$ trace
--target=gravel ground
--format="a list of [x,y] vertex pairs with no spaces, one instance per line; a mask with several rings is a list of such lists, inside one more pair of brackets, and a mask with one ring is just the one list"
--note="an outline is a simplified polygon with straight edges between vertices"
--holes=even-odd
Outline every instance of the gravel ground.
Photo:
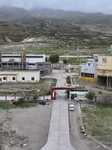
[[[4,138],[2,138],[2,146],[0,150],[22,150],[20,149],[29,150],[39,150],[44,146],[47,141],[48,134],[50,121],[52,109],[52,102],[48,102],[49,105],[37,105],[37,107],[27,108],[22,108],[12,109],[8,111],[6,116],[6,111],[2,111],[1,109],[2,116],[0,118],[4,124],[3,128],[4,130],[3,132]],[[7,136],[4,135],[7,133]]]
[[[81,126],[83,126],[81,114],[79,109],[78,104],[77,102],[73,102],[75,106],[75,111],[70,111],[69,113],[70,129],[70,138],[71,144],[75,149],[76,150],[95,150],[93,149],[98,150],[106,150],[106,149],[96,142],[92,140],[86,136],[82,133],[81,132]],[[80,104],[83,105],[83,104],[84,103]]]
[[[0,150],[23,150],[21,149],[28,150],[41,150],[42,147],[46,144],[48,136],[50,120],[51,117],[52,107],[53,102],[51,100],[48,104],[50,105],[37,105],[37,107],[27,108],[21,108],[11,109],[6,111],[4,110],[0,110],[1,115],[0,116],[1,123],[3,123],[3,130],[2,134],[3,136],[1,141],[0,142],[1,145]],[[73,103],[75,104],[75,111],[69,111],[70,131],[70,141],[75,150],[94,150],[92,149],[101,150],[105,150],[105,149],[95,142],[91,140],[82,134],[80,128],[81,123],[80,118],[80,114],[79,112],[77,103]]]

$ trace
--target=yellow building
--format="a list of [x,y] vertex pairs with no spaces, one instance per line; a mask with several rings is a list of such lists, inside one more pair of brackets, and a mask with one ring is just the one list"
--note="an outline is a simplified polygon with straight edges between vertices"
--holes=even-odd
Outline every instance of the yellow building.
[[112,87],[112,56],[98,56],[98,61],[97,76],[97,83],[102,86],[108,87]]

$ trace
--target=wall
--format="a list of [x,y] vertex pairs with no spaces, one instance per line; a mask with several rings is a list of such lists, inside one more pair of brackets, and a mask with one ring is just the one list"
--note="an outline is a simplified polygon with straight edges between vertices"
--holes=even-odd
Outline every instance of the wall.
[[7,62],[11,60],[14,60],[14,62],[21,62],[21,54],[1,54],[1,62]]
[[1,62],[7,62],[11,60],[12,59],[14,59],[14,62],[22,62],[22,58],[23,60],[24,64],[25,62],[25,61],[29,63],[44,62],[45,62],[45,54],[40,55],[36,54],[22,54],[24,55],[20,54],[15,54],[17,53],[13,54],[1,54]]
[[29,63],[43,62],[45,62],[45,55],[41,55],[31,54],[26,54],[26,62]]
[[51,73],[51,62],[45,62],[43,63],[37,63],[37,69],[38,69],[44,72],[44,75],[50,75]]
[[77,90],[79,91],[76,90],[74,91],[70,91],[70,96],[69,96],[71,99],[71,95],[76,94],[78,98],[85,98],[87,93],[88,93],[88,90]]
[[[21,71],[20,73],[19,71],[18,80],[18,81],[23,82],[39,82],[40,78],[40,71]],[[25,80],[22,80],[22,77],[25,77]],[[34,78],[34,80],[33,80],[30,78]]]
[[97,74],[103,76],[112,76],[112,56],[98,56],[98,63]]
[[97,78],[86,77],[80,76],[79,79],[82,80],[93,82],[96,82],[97,80]]
[[81,72],[83,73],[94,74],[94,78],[98,77],[97,76],[97,62],[88,62],[84,65],[81,65]]
[[98,56],[98,69],[111,70],[112,70],[112,56]]
[[33,64],[26,64],[26,69],[37,69],[37,64],[35,63]]

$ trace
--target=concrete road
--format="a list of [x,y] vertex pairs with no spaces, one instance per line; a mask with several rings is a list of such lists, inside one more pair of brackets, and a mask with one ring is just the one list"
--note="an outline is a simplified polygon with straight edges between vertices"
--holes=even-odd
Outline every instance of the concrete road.
[[[69,132],[69,128],[68,111],[68,102],[65,101],[65,90],[57,90],[56,92],[58,96],[58,99],[54,101],[53,106],[52,114],[51,119],[49,131],[48,140],[46,144],[41,150],[74,150],[70,143]],[[66,82],[66,77],[67,75],[63,70],[59,71],[55,70],[52,74],[52,78],[53,77],[57,78],[57,87],[64,87],[64,86]]]
[[51,119],[49,131],[48,140],[46,144],[41,150],[73,150],[75,149],[71,146],[70,141],[69,134],[69,130],[68,113],[68,103],[66,101],[62,100],[56,100],[55,102],[54,100],[52,114]]

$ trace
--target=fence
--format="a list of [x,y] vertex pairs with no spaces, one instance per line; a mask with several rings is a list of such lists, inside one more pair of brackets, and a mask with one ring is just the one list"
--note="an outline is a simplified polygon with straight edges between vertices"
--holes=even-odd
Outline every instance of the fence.
[[15,99],[21,98],[17,96],[0,96],[0,100],[6,100],[4,101]]

